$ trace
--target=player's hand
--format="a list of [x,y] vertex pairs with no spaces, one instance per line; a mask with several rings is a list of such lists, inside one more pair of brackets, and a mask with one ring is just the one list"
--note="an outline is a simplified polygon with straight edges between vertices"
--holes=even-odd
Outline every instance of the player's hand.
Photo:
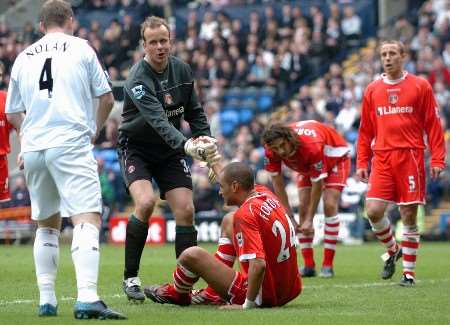
[[200,162],[199,166],[202,168],[207,167],[208,169],[208,180],[210,184],[215,184],[217,181],[217,176],[213,169],[208,163],[204,162]]
[[186,141],[184,147],[185,153],[197,160],[204,161],[208,161],[205,159],[211,155],[215,155],[217,152],[217,147],[215,142],[210,142],[206,139],[199,138],[193,139],[195,138],[191,138]]
[[368,181],[368,170],[365,168],[364,168],[357,169],[356,174],[356,175],[360,182],[361,181],[367,183]]
[[24,168],[24,162],[23,158],[22,153],[19,153],[17,159],[17,163],[20,170],[23,170]]
[[242,305],[232,304],[230,305],[225,305],[218,308],[221,310],[243,310],[243,306]]
[[297,234],[299,231],[299,226],[293,214],[289,214],[291,215],[288,215],[296,232]]
[[217,164],[221,161],[222,157],[218,152],[217,150],[214,152],[212,152],[210,153],[205,156],[205,160],[207,161],[209,167],[211,167]]
[[308,236],[314,235],[314,233],[313,220],[309,219],[307,219],[300,223],[300,230],[299,230],[303,235]]
[[96,141],[97,140],[99,135],[99,131],[97,129],[97,131],[93,136],[91,139],[91,144],[92,144],[94,145]]
[[[211,167],[219,162],[222,158],[218,151],[217,145],[216,144],[215,150],[211,150],[207,152],[205,152],[205,159],[208,163],[209,167]],[[198,141],[217,144],[217,139],[207,136],[200,136],[195,140]]]
[[217,181],[217,176],[214,171],[209,165],[208,163],[208,179],[210,183],[211,184],[215,184]]
[[437,167],[432,167],[431,170],[431,178],[434,180],[438,179],[440,175],[443,170],[443,168]]

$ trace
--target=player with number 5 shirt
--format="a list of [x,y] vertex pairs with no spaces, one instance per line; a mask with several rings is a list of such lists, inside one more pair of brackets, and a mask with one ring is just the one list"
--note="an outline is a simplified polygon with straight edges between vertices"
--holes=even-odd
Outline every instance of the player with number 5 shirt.
[[[373,230],[378,239],[385,245],[387,251],[381,276],[384,280],[391,278],[395,271],[395,263],[403,254],[403,274],[400,285],[412,287],[415,283],[415,269],[420,237],[417,226],[417,205],[425,203],[425,177],[424,154],[426,137],[431,155],[430,174],[432,179],[437,179],[445,166],[445,145],[443,131],[439,117],[439,111],[430,85],[427,80],[403,70],[403,62],[406,55],[404,46],[400,41],[388,40],[380,44],[380,57],[384,72],[379,78],[368,85],[364,94],[357,147],[357,176],[369,184],[366,200],[366,210]],[[392,236],[391,224],[384,214],[389,203],[395,203],[399,206],[403,227],[401,249]],[[369,177],[369,162],[372,156],[371,167]]]

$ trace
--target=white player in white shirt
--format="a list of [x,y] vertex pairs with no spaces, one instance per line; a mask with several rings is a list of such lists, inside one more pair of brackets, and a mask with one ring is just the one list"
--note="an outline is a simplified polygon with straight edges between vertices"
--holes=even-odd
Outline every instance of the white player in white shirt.
[[[55,316],[57,312],[57,301],[55,291],[55,283],[59,253],[59,232],[61,225],[61,217],[71,217],[73,225],[72,257],[76,272],[78,295],[74,310],[75,318],[123,319],[127,317],[108,308],[100,299],[97,293],[97,286],[99,262],[99,231],[101,224],[102,199],[96,161],[92,152],[92,143],[97,131],[101,129],[112,108],[114,101],[107,77],[94,51],[85,40],[73,36],[73,14],[70,4],[62,0],[49,0],[43,5],[40,26],[45,36],[19,54],[12,68],[6,107],[7,119],[20,133],[24,171],[31,199],[32,217],[38,224],[34,246],[34,256],[37,280],[40,293],[39,316]],[[94,108],[94,97],[99,99],[98,110]]]

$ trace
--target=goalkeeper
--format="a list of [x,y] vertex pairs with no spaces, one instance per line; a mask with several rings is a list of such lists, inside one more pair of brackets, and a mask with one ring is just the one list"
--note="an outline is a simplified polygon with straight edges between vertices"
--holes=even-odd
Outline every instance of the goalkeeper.
[[[175,218],[176,226],[175,253],[177,258],[187,248],[197,245],[197,233],[194,227],[194,211],[191,174],[185,155],[214,164],[220,159],[214,139],[210,137],[210,130],[205,113],[197,98],[191,69],[187,64],[170,54],[170,30],[166,21],[157,17],[149,17],[141,25],[141,35],[145,56],[132,67],[124,87],[125,96],[121,124],[119,130],[119,157],[123,177],[127,188],[135,204],[135,210],[130,216],[126,231],[125,252],[125,262],[123,288],[129,300],[142,302],[145,298],[138,275],[140,262],[148,231],[148,220],[152,214],[157,199],[152,184],[153,180],[159,188],[161,199],[166,199]],[[180,131],[182,118],[189,124],[193,138],[187,139]]]

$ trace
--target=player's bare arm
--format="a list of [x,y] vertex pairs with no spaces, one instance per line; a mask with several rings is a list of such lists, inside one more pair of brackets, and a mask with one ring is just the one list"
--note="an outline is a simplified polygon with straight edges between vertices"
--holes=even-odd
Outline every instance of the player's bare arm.
[[96,121],[96,133],[92,141],[93,142],[95,141],[98,136],[99,133],[103,127],[113,107],[114,103],[114,98],[111,92],[103,94],[99,98],[99,104],[97,112]]
[[443,170],[443,168],[439,167],[432,167],[431,170],[431,178],[434,180],[438,179],[440,176]]
[[291,218],[293,215],[293,213],[289,203],[288,197],[285,188],[285,183],[282,174],[275,174],[277,175],[272,175],[272,182],[274,189],[275,193],[285,208],[287,213]]
[[249,309],[257,307],[257,305],[255,301],[258,294],[262,285],[264,278],[266,264],[265,260],[256,258],[256,259],[249,260],[248,281],[248,287],[247,292],[246,299],[243,305],[226,305],[221,307],[220,309]]
[[368,170],[365,168],[358,168],[356,172],[357,178],[361,181],[367,183],[368,181]]
[[317,209],[322,194],[323,180],[320,180],[316,182],[312,182],[311,196],[307,210],[304,220],[301,220],[300,231],[305,235],[312,235],[314,231],[313,224],[313,219]]
[[[20,131],[25,115],[23,112],[19,112],[15,113],[7,113],[7,119],[10,124],[14,127],[16,131],[19,136],[19,143],[21,139],[20,132]],[[23,158],[21,153],[18,154],[17,161],[18,166],[21,171],[24,167]]]

